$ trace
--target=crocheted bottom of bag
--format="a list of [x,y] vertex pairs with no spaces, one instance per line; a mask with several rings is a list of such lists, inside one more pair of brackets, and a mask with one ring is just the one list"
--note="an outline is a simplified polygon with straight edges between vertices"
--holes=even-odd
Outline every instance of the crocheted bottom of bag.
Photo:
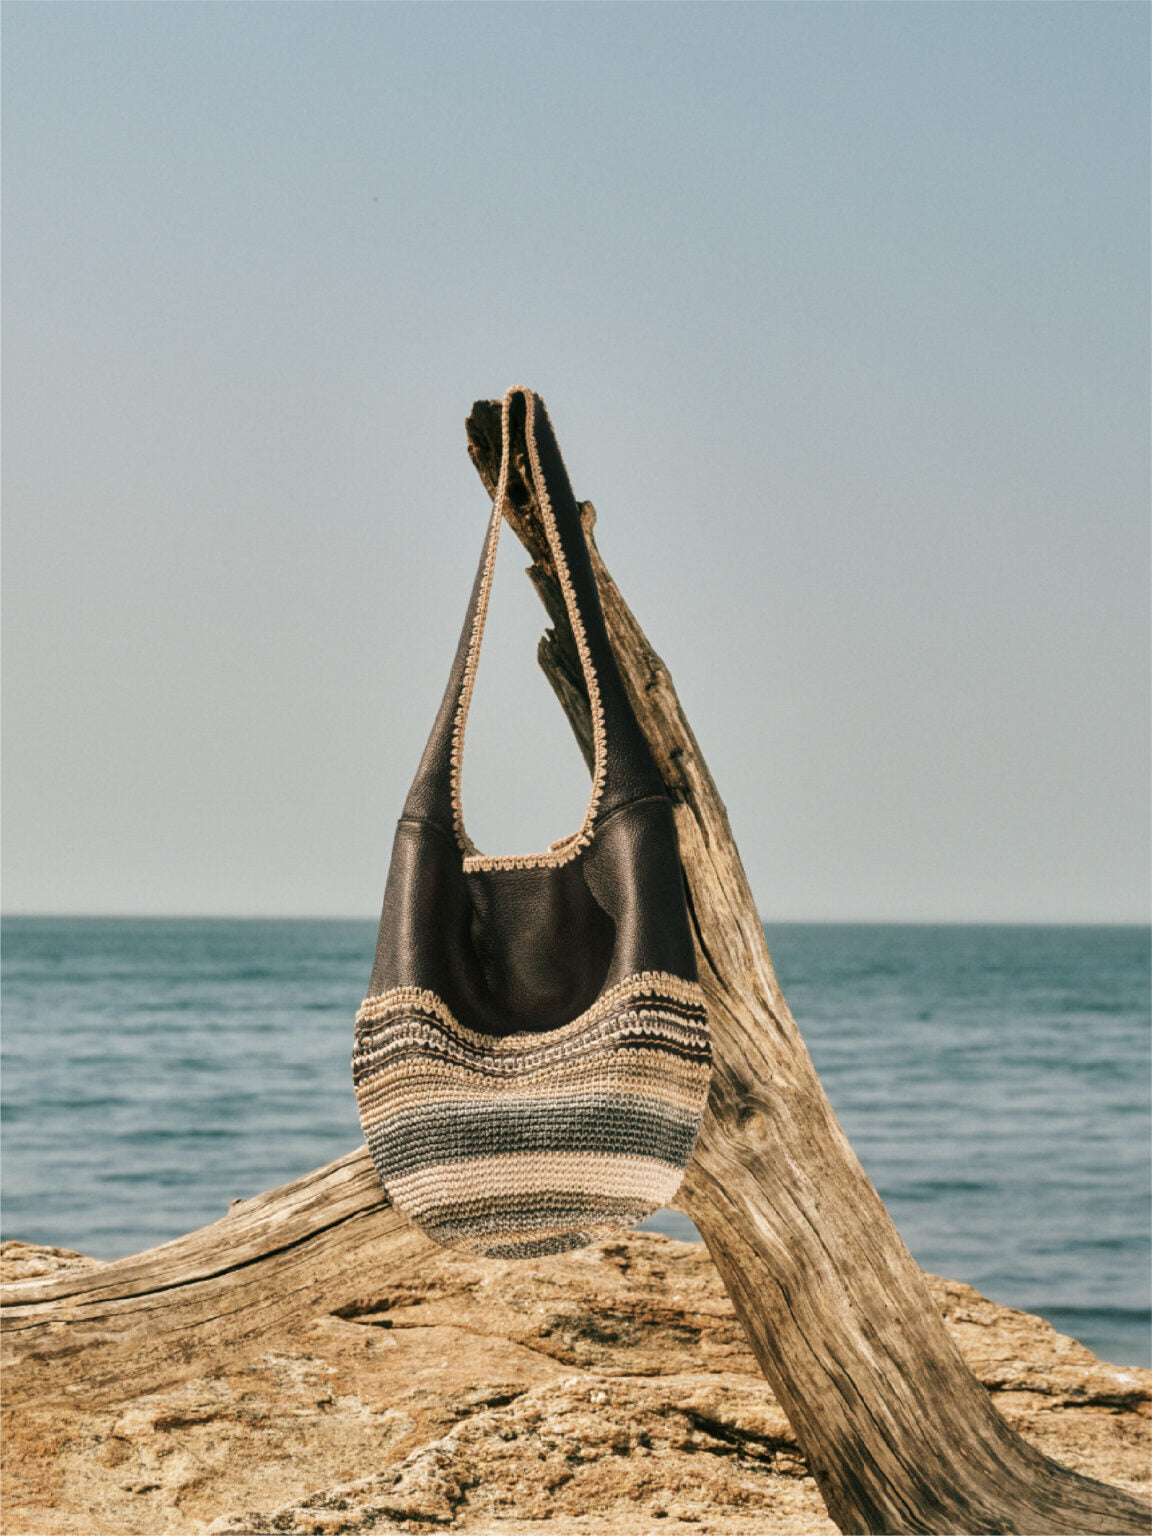
[[692,1151],[708,1094],[711,1052],[700,986],[663,973],[642,973],[614,987],[580,1017],[552,1033],[489,1037],[462,1026],[433,992],[401,987],[368,999],[357,1016],[353,1071],[363,1129],[381,1182],[393,1203],[438,1243],[479,1255],[500,1258],[532,1257],[574,1249],[633,1226],[672,1199]]

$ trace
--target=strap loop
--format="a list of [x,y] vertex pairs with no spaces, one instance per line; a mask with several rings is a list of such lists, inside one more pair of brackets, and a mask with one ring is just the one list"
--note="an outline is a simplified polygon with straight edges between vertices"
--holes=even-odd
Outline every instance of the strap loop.
[[[556,866],[567,862],[589,843],[604,788],[607,765],[607,748],[601,688],[557,518],[557,503],[575,524],[577,538],[584,537],[570,486],[556,481],[567,478],[543,403],[532,391],[517,387],[506,392],[502,404],[502,443],[500,472],[481,564],[474,616],[453,722],[450,762],[451,801],[455,835],[464,855],[464,870]],[[494,572],[500,530],[507,503],[512,454],[512,405],[517,396],[523,399],[525,409],[524,432],[532,484],[581,664],[591,711],[594,755],[592,792],[581,828],[538,854],[488,858],[476,849],[464,827],[461,798],[461,773],[466,722],[473,692]],[[537,432],[538,412],[542,431],[550,438],[559,472],[551,485],[543,465]]]

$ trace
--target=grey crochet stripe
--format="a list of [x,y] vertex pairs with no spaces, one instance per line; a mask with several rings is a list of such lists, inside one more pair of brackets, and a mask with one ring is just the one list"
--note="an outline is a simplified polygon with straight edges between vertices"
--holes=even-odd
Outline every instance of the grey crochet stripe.
[[576,1248],[636,1223],[672,1198],[692,1151],[710,1076],[709,1036],[699,985],[658,973],[644,973],[614,987],[580,1018],[552,1033],[485,1037],[462,1026],[434,994],[404,987],[367,1000],[358,1015],[353,1067],[363,1127],[380,1179],[393,1202],[438,1242],[490,1257],[527,1257]]
[[448,1161],[460,1161],[488,1155],[493,1145],[515,1147],[520,1152],[597,1152],[651,1155],[653,1148],[676,1165],[682,1165],[691,1154],[698,1128],[698,1116],[653,1100],[638,1101],[632,1096],[582,1094],[531,1102],[512,1101],[507,1103],[439,1102],[431,1121],[427,1110],[417,1106],[390,1116],[374,1137],[374,1152],[387,1161],[395,1177]]

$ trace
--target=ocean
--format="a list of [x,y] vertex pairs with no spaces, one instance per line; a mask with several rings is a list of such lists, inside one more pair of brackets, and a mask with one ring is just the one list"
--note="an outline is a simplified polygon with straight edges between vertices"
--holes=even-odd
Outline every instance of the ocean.
[[[767,935],[780,980],[841,1123],[915,1257],[926,1269],[970,1283],[998,1302],[1036,1312],[1116,1364],[1151,1365],[1150,931],[1134,927],[900,926],[773,924]],[[361,1143],[349,1072],[352,1020],[368,979],[375,935],[372,921],[13,918],[3,919],[2,1234],[112,1258],[162,1242],[224,1215],[231,1200],[283,1184]],[[666,1211],[645,1224],[675,1235],[693,1235],[686,1219]]]

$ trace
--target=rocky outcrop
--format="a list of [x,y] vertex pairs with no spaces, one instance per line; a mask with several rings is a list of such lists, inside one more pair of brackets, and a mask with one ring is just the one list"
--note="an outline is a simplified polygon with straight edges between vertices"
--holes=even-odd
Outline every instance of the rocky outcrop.
[[[727,1536],[818,1536],[835,1531],[786,1421],[761,1374],[704,1247],[644,1233],[575,1253],[527,1263],[475,1261],[438,1251],[412,1275],[244,1346],[206,1373],[194,1358],[159,1389],[110,1406],[85,1398],[83,1350],[75,1355],[75,1381],[5,1410],[5,1536],[212,1533],[468,1532],[649,1535],[680,1530]],[[968,1363],[1012,1425],[1037,1447],[1068,1467],[1140,1494],[1148,1490],[1150,1371],[1110,1366],[1036,1317],[995,1305],[961,1283],[929,1278],[933,1296]],[[95,1261],[61,1251],[10,1242],[3,1249],[4,1278],[19,1281]]]

